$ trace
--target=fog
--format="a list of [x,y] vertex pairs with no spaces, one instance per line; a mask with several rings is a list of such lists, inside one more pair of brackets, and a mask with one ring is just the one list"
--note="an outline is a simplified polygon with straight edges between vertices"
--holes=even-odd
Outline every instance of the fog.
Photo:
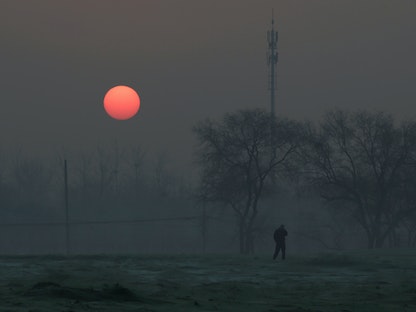
[[[416,75],[415,58],[416,4],[412,1],[295,1],[118,1],[112,0],[59,2],[47,0],[33,2],[5,0],[0,3],[0,38],[2,45],[0,61],[0,254],[75,253],[239,253],[238,221],[232,209],[219,201],[201,202],[198,191],[202,167],[197,161],[197,137],[191,128],[207,118],[218,122],[228,113],[257,108],[269,110],[269,97],[267,88],[266,33],[270,27],[272,7],[279,34],[277,76],[277,117],[302,122],[306,120],[316,124],[331,110],[386,112],[398,121],[416,119],[414,79]],[[345,209],[338,209],[324,200],[319,192],[302,192],[291,178],[283,176],[259,199],[254,252],[273,253],[273,230],[284,222],[289,233],[287,246],[292,251],[337,250],[367,247],[364,230]],[[139,92],[142,102],[138,116],[123,122],[113,120],[103,111],[102,102],[106,90],[118,84],[130,85]],[[64,160],[68,163],[68,229],[65,222]],[[407,233],[404,229],[401,240],[386,241],[383,246],[409,246]],[[69,232],[69,246],[65,244],[66,228]]]
[[[363,3],[350,2],[308,1],[196,1],[82,1],[58,2],[50,0],[27,2],[7,0],[1,2],[0,19],[0,37],[2,44],[0,87],[2,101],[0,131],[2,150],[20,149],[26,153],[50,154],[57,150],[92,150],[98,145],[109,144],[115,141],[124,146],[140,145],[150,153],[167,153],[179,170],[190,168],[194,139],[190,130],[197,121],[206,117],[219,118],[226,112],[255,107],[269,108],[267,87],[266,32],[270,27],[272,7],[275,13],[276,25],[279,32],[277,78],[277,115],[298,119],[319,119],[326,110],[336,107],[348,109],[365,108],[390,112],[400,118],[415,117],[414,100],[416,96],[412,83],[415,73],[416,45],[414,41],[416,4],[412,1],[393,2],[374,0]],[[135,118],[121,123],[110,119],[102,109],[102,100],[106,91],[115,84],[126,84],[136,88],[142,99],[141,113]]]

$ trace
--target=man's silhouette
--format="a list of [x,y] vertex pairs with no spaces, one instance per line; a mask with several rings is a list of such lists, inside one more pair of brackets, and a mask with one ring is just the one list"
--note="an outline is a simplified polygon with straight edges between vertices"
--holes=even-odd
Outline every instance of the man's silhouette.
[[279,228],[275,230],[274,235],[274,239],[276,244],[275,249],[274,255],[273,256],[273,260],[275,260],[278,255],[280,250],[282,251],[282,260],[286,259],[285,258],[285,238],[288,234],[283,224],[279,227]]

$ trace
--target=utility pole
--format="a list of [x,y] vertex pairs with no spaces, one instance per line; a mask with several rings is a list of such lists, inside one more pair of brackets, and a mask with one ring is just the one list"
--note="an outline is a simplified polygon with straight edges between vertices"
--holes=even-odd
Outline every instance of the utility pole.
[[69,242],[70,244],[69,235],[69,212],[68,193],[68,182],[67,165],[67,161],[65,158],[64,163],[64,187],[65,207],[65,245],[66,255],[69,255]]
[[272,9],[272,23],[271,30],[267,31],[268,51],[267,55],[268,71],[268,88],[270,91],[270,95],[271,115],[273,119],[275,116],[275,99],[277,87],[276,86],[276,67],[278,60],[277,44],[278,42],[278,32],[274,30],[274,15]]
[[203,202],[202,211],[202,222],[201,227],[202,225],[201,231],[202,229],[202,248],[204,255],[206,251],[206,247],[207,221],[206,208],[206,204],[204,200]]

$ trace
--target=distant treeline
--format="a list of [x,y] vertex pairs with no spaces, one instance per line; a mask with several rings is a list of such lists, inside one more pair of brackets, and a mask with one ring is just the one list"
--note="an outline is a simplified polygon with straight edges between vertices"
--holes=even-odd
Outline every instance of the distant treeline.
[[[239,111],[225,115],[221,120],[205,120],[198,122],[192,130],[198,142],[195,150],[199,177],[196,182],[190,179],[188,172],[176,172],[166,155],[151,158],[139,147],[121,147],[116,143],[87,152],[50,155],[48,160],[21,153],[1,155],[0,182],[0,253],[63,252],[63,226],[65,222],[64,181],[64,159],[68,165],[69,220],[71,235],[71,248],[73,252],[201,252],[236,251],[247,253],[268,251],[272,243],[272,232],[276,226],[285,223],[289,232],[288,243],[293,250],[307,250],[319,248],[340,249],[368,246],[367,248],[416,246],[416,121],[397,122],[388,113],[333,111],[329,112],[318,122],[302,122],[275,117],[262,109]],[[40,224],[49,223],[49,229],[35,227]],[[152,220],[149,224],[138,224],[137,220]]]

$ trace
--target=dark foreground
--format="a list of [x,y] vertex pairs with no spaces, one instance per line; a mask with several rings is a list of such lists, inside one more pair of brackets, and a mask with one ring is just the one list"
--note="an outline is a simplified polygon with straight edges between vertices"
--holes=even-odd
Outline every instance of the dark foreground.
[[55,311],[63,312],[78,311],[218,311],[258,312],[355,311],[416,311],[416,250],[384,250],[326,254],[306,256],[289,256],[285,262],[270,260],[271,256],[248,257],[223,255],[217,256],[173,255],[143,256],[84,256],[62,257],[54,256],[0,257],[0,311],[19,311],[32,312]]

